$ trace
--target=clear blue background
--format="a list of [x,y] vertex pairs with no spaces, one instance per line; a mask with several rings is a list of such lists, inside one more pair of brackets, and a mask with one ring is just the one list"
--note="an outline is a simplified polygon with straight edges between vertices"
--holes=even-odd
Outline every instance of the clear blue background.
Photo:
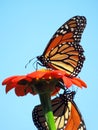
[[[0,83],[7,77],[14,75],[18,75],[30,73],[34,70],[31,63],[26,70],[24,67],[28,60],[43,53],[43,51],[47,43],[56,30],[66,21],[70,18],[76,15],[84,15],[87,19],[87,25],[83,35],[81,43],[85,51],[86,60],[83,68],[79,76],[87,83],[88,87],[87,89],[78,89],[77,93],[75,97],[75,101],[79,108],[83,116],[88,130],[98,130],[98,82],[98,25],[98,0],[81,0],[83,1],[75,0],[61,0],[59,1],[55,0],[51,0],[47,1],[43,0],[0,0]],[[17,97],[14,92],[14,90],[10,91],[6,96],[5,90],[5,86],[0,85],[0,129],[3,130],[36,130],[36,129],[32,121],[32,115],[31,117],[32,110],[35,105],[39,104],[39,100],[38,96],[33,96],[29,94],[23,97]]]

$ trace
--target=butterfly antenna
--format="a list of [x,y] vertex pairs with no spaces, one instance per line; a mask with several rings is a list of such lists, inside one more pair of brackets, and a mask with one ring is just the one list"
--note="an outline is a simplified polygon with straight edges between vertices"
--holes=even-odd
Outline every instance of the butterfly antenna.
[[[26,69],[29,63],[30,64],[32,60],[33,60],[37,57],[35,57],[29,60],[29,61],[25,66]],[[35,63],[35,62],[34,61],[34,63]]]

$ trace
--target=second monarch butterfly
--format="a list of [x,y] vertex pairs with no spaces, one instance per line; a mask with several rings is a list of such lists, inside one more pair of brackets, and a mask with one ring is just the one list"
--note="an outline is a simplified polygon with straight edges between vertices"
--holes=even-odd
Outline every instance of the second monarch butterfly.
[[56,32],[50,40],[47,46],[42,55],[37,57],[37,58],[41,63],[42,66],[46,66],[47,68],[56,69],[64,70],[71,76],[77,76],[79,72],[80,72],[83,65],[83,63],[85,59],[85,57],[83,53],[84,51],[82,47],[79,43],[81,39],[82,34],[86,25],[86,18],[83,16],[75,16],[63,24]]
[[[75,91],[70,92],[65,90],[64,93],[59,95],[59,97],[54,98],[52,101],[52,106],[54,117],[56,128],[58,130],[86,130],[86,127],[84,122],[82,118],[82,116],[77,106],[73,100],[75,93]],[[35,125],[38,129],[39,130],[48,130],[47,124],[43,114],[42,107],[41,105],[37,105],[39,106],[35,106],[35,108],[34,108],[32,113],[33,121]]]

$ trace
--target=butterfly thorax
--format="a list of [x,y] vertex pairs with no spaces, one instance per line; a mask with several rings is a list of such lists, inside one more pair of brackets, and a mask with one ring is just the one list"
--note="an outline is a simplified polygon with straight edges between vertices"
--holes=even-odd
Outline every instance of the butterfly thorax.
[[69,90],[69,92],[65,91],[64,90],[64,94],[60,94],[60,98],[62,98],[62,99],[65,103],[69,101],[72,102],[76,93],[75,91],[70,92]]
[[49,62],[50,62],[49,58],[44,57],[46,56],[40,55],[42,56],[37,56],[37,59],[42,63],[39,65],[43,66],[47,66],[45,67],[50,68],[49,66]]

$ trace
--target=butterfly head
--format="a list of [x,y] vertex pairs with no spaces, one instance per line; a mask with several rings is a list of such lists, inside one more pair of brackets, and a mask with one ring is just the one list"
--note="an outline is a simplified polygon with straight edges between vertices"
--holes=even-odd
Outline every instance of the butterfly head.
[[46,57],[42,55],[41,56],[37,56],[38,61],[40,61],[40,63],[38,63],[42,66],[46,66],[45,67],[49,68],[49,64],[50,60],[48,58],[44,58]]
[[66,102],[71,101],[72,102],[76,93],[75,91],[67,91],[65,90],[63,94],[60,94],[60,96],[62,99],[63,100]]

